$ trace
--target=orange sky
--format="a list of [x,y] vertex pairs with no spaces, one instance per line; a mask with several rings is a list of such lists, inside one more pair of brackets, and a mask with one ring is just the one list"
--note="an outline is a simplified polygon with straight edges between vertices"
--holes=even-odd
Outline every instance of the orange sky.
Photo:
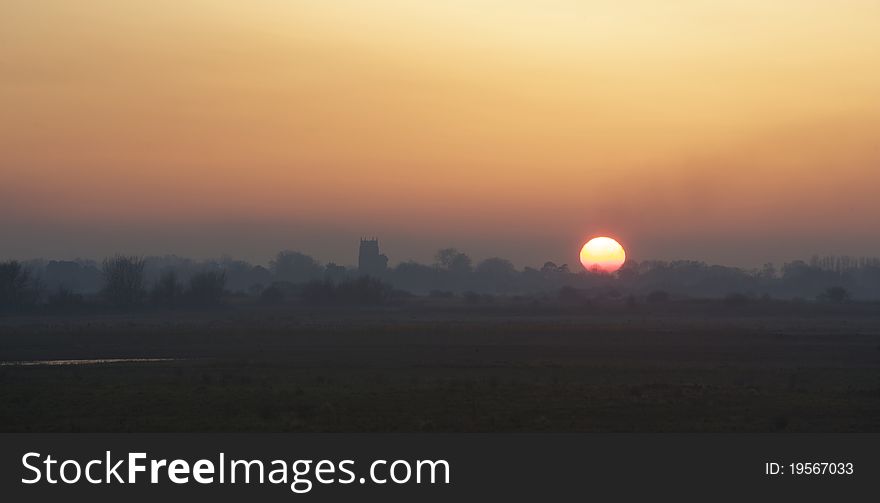
[[582,239],[595,232],[617,236],[634,259],[681,257],[744,265],[826,253],[880,255],[880,198],[875,197],[880,172],[880,2],[866,0],[706,1],[603,0],[291,1],[176,0],[128,1],[5,0],[0,7],[0,257],[103,255],[117,251],[215,256],[225,252],[262,262],[280,248],[298,248],[328,260],[352,263],[359,234],[378,234],[392,260],[428,259],[433,249],[451,243],[477,256],[502,255],[521,265],[552,260],[575,263]]

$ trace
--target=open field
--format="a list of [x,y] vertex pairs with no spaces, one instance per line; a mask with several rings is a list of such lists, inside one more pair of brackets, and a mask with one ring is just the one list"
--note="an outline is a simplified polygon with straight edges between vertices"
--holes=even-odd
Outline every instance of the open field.
[[65,315],[0,318],[0,361],[143,358],[171,360],[70,365],[0,366],[0,431],[880,431],[880,311],[874,307],[825,312],[808,309],[747,311],[699,306],[670,309],[571,310],[386,308],[368,310],[240,306],[214,312]]

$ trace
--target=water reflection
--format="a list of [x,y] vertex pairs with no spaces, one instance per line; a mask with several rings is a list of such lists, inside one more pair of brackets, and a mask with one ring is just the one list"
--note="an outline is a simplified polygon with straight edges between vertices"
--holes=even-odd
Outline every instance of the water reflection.
[[175,361],[180,359],[170,358],[110,358],[108,359],[76,359],[54,360],[11,361],[4,361],[0,362],[0,366],[49,366],[72,365],[89,365],[100,364],[123,363],[137,363],[160,362]]

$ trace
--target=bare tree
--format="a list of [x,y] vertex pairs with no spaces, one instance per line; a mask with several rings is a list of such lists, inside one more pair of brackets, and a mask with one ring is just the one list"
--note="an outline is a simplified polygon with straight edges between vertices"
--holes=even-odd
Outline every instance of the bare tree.
[[141,257],[117,255],[103,260],[102,271],[105,283],[102,291],[103,295],[108,302],[116,306],[125,307],[137,305],[144,299],[144,261]]
[[180,282],[178,281],[176,272],[173,270],[167,270],[161,275],[159,279],[153,287],[150,294],[151,300],[154,304],[166,307],[175,307],[179,302],[183,292],[183,288]]
[[15,261],[0,263],[0,308],[16,309],[31,305],[38,301],[41,293],[40,283],[33,278],[29,270],[19,262]]

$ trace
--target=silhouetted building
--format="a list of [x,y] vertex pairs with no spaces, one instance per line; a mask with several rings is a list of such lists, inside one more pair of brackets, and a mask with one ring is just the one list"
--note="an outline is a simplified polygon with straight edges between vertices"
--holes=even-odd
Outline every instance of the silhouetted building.
[[337,265],[333,262],[329,262],[325,267],[325,271],[324,275],[325,279],[330,281],[336,283],[340,282],[344,280],[346,276],[346,267]]
[[359,273],[369,275],[381,275],[387,269],[388,257],[380,253],[378,239],[362,239],[360,241],[358,264]]

